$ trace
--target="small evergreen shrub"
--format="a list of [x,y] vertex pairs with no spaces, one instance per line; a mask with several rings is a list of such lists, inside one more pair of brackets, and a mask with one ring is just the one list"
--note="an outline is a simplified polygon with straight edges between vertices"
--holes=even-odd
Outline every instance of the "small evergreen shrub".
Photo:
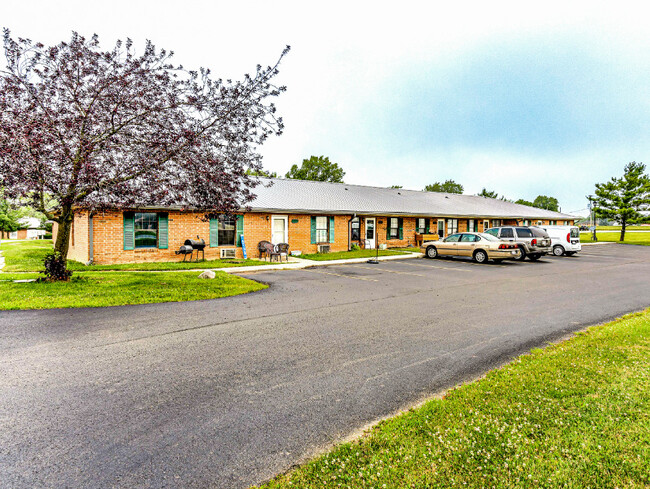
[[351,247],[351,251],[360,251],[360,249],[361,249],[359,245],[355,244],[354,243]]

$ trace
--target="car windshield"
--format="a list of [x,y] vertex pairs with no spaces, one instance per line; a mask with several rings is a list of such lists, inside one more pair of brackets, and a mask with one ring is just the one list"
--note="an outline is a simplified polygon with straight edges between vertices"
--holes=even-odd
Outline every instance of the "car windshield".
[[533,234],[530,228],[522,227],[518,227],[516,228],[517,236],[520,238],[526,238],[533,237]]
[[483,239],[488,240],[486,241],[497,242],[501,240],[497,238],[491,234],[481,233],[480,236]]
[[487,230],[484,232],[495,237],[498,235],[498,231],[500,231],[496,228],[492,228]]
[[541,237],[545,238],[549,237],[549,234],[544,230],[540,228],[535,227],[531,227],[530,230],[531,231],[533,236],[537,237]]

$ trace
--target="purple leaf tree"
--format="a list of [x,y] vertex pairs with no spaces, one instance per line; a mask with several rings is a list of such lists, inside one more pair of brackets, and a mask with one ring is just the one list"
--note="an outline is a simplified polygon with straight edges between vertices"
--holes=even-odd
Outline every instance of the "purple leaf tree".
[[0,73],[0,184],[7,198],[25,199],[59,225],[55,248],[65,261],[67,256],[71,224],[75,209],[95,211],[104,209],[175,205],[200,211],[207,215],[236,212],[255,197],[250,190],[260,183],[255,175],[262,171],[261,158],[257,148],[271,135],[280,135],[284,127],[272,100],[286,89],[272,84],[281,60],[290,49],[287,45],[275,66],[263,68],[258,64],[255,74],[236,81],[214,78],[208,69],[189,71],[171,64],[172,51],[158,50],[148,41],[142,54],[135,54],[131,40],[117,42],[111,51],[101,51],[97,35],[87,39],[74,32],[70,41],[49,47],[21,38],[14,40],[5,28],[4,43],[7,65]]

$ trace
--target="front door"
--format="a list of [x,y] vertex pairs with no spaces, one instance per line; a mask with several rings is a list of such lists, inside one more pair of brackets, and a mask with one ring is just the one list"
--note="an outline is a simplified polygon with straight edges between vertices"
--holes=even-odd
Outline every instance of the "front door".
[[441,239],[445,237],[445,221],[441,219],[439,219],[437,223],[437,230],[439,238]]
[[272,216],[272,243],[275,244],[284,243],[288,243],[288,216]]
[[366,245],[368,249],[374,249],[376,245],[376,227],[375,229],[376,222],[376,218],[366,218],[366,232],[365,230],[366,238]]

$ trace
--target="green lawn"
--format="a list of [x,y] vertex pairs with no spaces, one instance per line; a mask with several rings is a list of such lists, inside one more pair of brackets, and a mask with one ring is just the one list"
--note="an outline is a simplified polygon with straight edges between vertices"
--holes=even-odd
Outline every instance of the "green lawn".
[[[305,254],[298,257],[304,259],[320,261],[345,259],[360,258],[368,258],[373,257],[377,254],[377,250],[360,250],[356,251],[350,251],[326,253]],[[402,251],[392,250],[378,250],[378,256],[404,255],[408,253]]]
[[[629,226],[626,226],[626,231],[629,230],[645,230],[650,231],[650,226],[633,225],[631,226],[627,225]],[[597,226],[597,230],[609,230],[613,231],[618,230],[620,233],[621,227],[620,225],[616,226]]]
[[[620,231],[604,232],[598,232],[597,237],[599,242],[603,242],[607,241],[638,245],[650,245],[650,232],[641,232],[627,231],[626,229],[625,240],[623,241],[619,241],[620,235]],[[592,234],[588,232],[582,232],[580,235],[580,239],[582,243],[588,243],[592,242]]]
[[429,401],[420,407],[381,423],[357,441],[344,444],[306,464],[266,484],[264,488],[359,488],[510,487],[631,488],[650,487],[650,314],[648,310],[588,330],[566,342],[533,351],[502,368],[490,372],[482,379],[450,391],[443,398]]
[[256,291],[267,288],[265,284],[220,272],[216,272],[216,279],[198,279],[199,272],[170,272],[148,273],[144,272],[122,273],[82,272],[74,274],[70,282],[50,283],[46,282],[16,283],[7,280],[37,278],[40,274],[32,273],[0,273],[0,310],[15,309],[39,309],[85,307],[98,307],[122,305],[213,299]]
[[[91,271],[114,270],[139,271],[156,270],[160,271],[171,270],[208,269],[264,265],[268,265],[273,263],[257,260],[232,259],[228,260],[213,260],[189,263],[177,261],[171,262],[159,262],[137,263],[110,265],[93,265],[87,266],[82,263],[72,260],[68,260],[68,268],[74,271]],[[46,254],[52,250],[52,240],[30,240],[28,241],[17,241],[11,242],[3,241],[0,247],[5,258],[6,264],[3,272],[15,272],[38,271],[43,269],[43,260]]]

